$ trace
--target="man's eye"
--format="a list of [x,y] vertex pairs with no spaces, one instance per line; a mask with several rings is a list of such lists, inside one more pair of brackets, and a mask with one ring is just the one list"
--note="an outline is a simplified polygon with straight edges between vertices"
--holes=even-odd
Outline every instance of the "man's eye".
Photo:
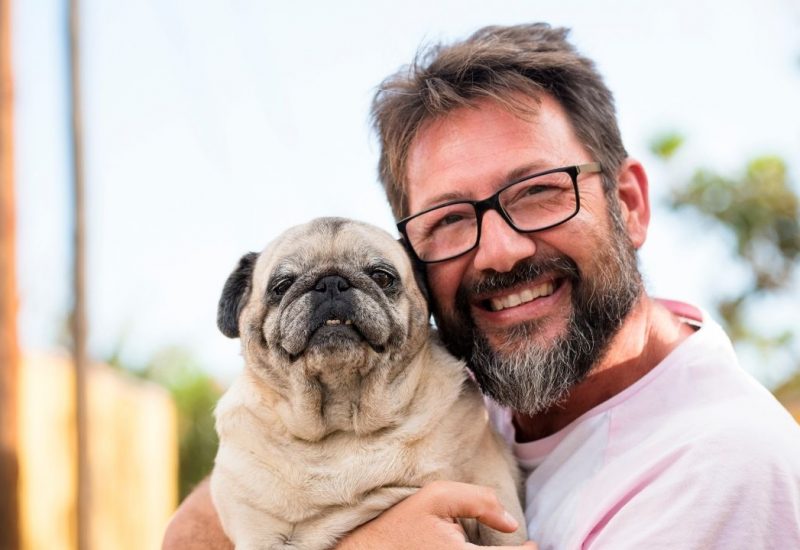
[[528,201],[537,202],[555,200],[565,192],[567,188],[557,182],[538,182],[527,185],[522,185],[510,188],[506,194],[501,199],[505,208],[516,204],[523,205]]
[[380,269],[376,269],[369,275],[372,279],[381,289],[385,289],[391,286],[395,279],[394,276],[385,271]]
[[437,222],[436,227],[441,227],[454,224],[464,220],[465,216],[461,214],[456,213],[452,213],[445,216]]
[[553,186],[547,185],[538,184],[536,185],[532,185],[523,190],[524,195],[534,195],[542,193],[553,190]]
[[448,228],[455,225],[473,221],[475,217],[474,211],[463,208],[452,208],[439,213],[437,217],[433,217],[430,221],[429,231],[435,231],[442,228]]
[[545,193],[553,193],[563,191],[571,187],[570,181],[563,181],[557,178],[553,178],[550,180],[544,180],[538,179],[529,183],[526,185],[521,185],[518,189],[518,194],[521,196],[539,195]]

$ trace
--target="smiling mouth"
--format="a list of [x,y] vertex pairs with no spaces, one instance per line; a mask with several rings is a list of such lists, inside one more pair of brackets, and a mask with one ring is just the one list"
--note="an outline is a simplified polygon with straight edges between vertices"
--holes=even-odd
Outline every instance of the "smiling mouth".
[[489,311],[497,312],[506,309],[529,303],[537,299],[552,295],[561,284],[562,280],[555,281],[552,280],[533,286],[528,287],[501,297],[491,298],[482,301],[482,306]]

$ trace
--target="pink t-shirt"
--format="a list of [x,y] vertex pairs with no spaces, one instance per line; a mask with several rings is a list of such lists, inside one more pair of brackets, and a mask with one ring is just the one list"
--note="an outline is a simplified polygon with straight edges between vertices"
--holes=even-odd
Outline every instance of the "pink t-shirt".
[[542,549],[714,549],[800,549],[800,428],[774,397],[740,368],[730,342],[720,327],[706,316],[702,326],[649,373],[621,393],[584,414],[562,430],[546,438],[528,443],[515,443],[509,410],[492,408],[495,423],[512,446],[525,475],[526,516],[530,537]]

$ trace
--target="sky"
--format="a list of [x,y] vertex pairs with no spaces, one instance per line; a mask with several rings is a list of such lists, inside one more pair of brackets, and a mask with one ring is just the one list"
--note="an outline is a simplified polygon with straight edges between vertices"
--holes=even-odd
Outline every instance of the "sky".
[[[216,330],[216,306],[223,283],[241,255],[261,248],[286,228],[319,216],[345,216],[371,222],[395,234],[392,218],[376,176],[378,150],[369,123],[369,104],[379,82],[411,60],[420,45],[458,39],[485,25],[542,21],[569,27],[577,48],[594,59],[615,96],[623,138],[631,155],[640,159],[648,170],[654,214],[648,239],[639,257],[650,294],[689,301],[710,310],[715,300],[746,283],[729,256],[731,241],[723,234],[664,208],[664,196],[701,165],[735,176],[754,155],[779,154],[789,161],[794,183],[800,182],[800,3],[794,0],[677,0],[670,2],[590,0],[343,2],[275,2],[236,0],[82,0],[82,76],[86,163],[90,353],[98,361],[118,351],[125,362],[140,366],[167,346],[185,347],[208,372],[227,380],[242,368],[237,343]],[[18,266],[21,342],[26,351],[59,351],[70,306],[71,186],[67,65],[66,5],[63,0],[15,1],[12,16],[15,81],[16,180],[18,208]],[[650,154],[647,145],[655,135],[676,130],[688,137],[683,150],[668,166]],[[795,294],[793,306],[782,304],[765,315],[791,320],[800,302]],[[781,373],[745,364],[760,379],[770,381]]]

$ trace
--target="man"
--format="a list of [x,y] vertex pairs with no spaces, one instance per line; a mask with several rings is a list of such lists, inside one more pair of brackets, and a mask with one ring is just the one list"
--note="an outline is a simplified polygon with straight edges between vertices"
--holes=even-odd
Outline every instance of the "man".
[[[466,358],[485,392],[502,406],[493,412],[498,427],[513,446],[526,477],[526,516],[530,537],[543,548],[800,548],[800,429],[770,395],[740,370],[729,341],[717,325],[690,306],[653,300],[644,292],[634,252],[645,242],[650,213],[647,176],[640,163],[628,157],[620,138],[611,95],[592,64],[566,41],[567,30],[538,25],[483,28],[461,43],[437,48],[385,82],[375,97],[373,116],[381,141],[380,176],[409,249],[426,268],[436,322],[449,349]],[[339,548],[462,548],[466,546],[452,517],[473,517],[498,525],[503,512],[486,489],[441,481],[426,487],[344,539]],[[167,535],[167,547],[187,547],[186,542],[218,533],[218,527],[192,531],[193,522],[217,525],[207,491],[201,489],[181,507]]]

